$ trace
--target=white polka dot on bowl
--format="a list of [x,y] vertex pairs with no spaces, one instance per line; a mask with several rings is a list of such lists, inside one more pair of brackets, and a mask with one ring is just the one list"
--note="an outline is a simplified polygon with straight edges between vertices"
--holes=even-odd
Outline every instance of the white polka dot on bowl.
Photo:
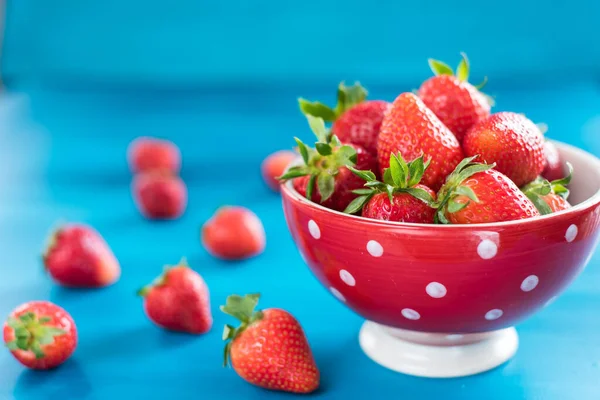
[[487,239],[483,239],[479,244],[477,248],[477,252],[479,256],[483,259],[491,259],[496,256],[498,249],[497,244],[491,240]]
[[445,286],[442,284],[438,282],[431,282],[425,287],[426,292],[430,297],[435,298],[442,298],[447,294],[447,290]]
[[419,320],[421,316],[420,315],[418,312],[412,309],[408,308],[404,308],[401,312],[404,317],[410,320]]
[[569,226],[565,234],[565,238],[568,243],[569,241],[569,243],[574,241],[578,233],[578,227],[574,224],[573,224]]
[[332,294],[339,300],[343,302],[346,302],[346,298],[345,297],[340,291],[333,287],[330,287],[329,289]]
[[339,273],[340,279],[349,286],[353,286],[352,287],[356,285],[356,283],[355,279],[351,273],[346,270],[342,269]]
[[320,229],[316,222],[314,220],[310,220],[308,223],[308,228],[310,233],[313,238],[318,239],[322,236],[321,235]]
[[522,291],[527,292],[534,290],[537,286],[539,282],[539,278],[535,275],[530,275],[523,280],[520,287]]
[[371,256],[376,257],[381,257],[383,254],[384,250],[381,244],[378,242],[374,240],[369,240],[366,246],[367,250]]
[[485,314],[485,319],[488,320],[495,320],[499,318],[503,315],[503,311],[500,309],[492,309]]

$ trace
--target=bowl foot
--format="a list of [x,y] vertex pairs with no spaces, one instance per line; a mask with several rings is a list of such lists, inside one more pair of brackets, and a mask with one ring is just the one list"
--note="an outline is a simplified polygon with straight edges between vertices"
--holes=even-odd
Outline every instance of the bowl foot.
[[472,375],[486,371],[496,367],[507,361],[515,354],[518,347],[518,335],[513,327],[491,332],[472,334],[443,334],[409,331],[387,327],[367,320],[360,330],[359,339],[360,345],[363,350],[372,360],[381,365],[392,370],[414,376],[438,378],[458,377]]

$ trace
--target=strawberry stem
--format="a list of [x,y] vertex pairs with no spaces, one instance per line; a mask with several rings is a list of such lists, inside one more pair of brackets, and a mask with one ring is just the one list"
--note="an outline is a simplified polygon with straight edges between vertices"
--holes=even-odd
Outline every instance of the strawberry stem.
[[36,358],[40,359],[45,355],[40,346],[53,344],[55,337],[66,334],[65,330],[47,325],[51,321],[51,317],[47,316],[38,317],[34,312],[27,312],[16,318],[11,316],[7,322],[8,326],[13,329],[15,335],[15,339],[6,343],[6,347],[12,351],[20,350],[25,351],[32,351]]
[[[446,213],[454,213],[463,209],[469,205],[471,201],[475,202],[479,201],[472,189],[461,184],[467,179],[477,173],[489,170],[495,167],[495,164],[488,164],[473,162],[479,156],[477,155],[463,159],[458,165],[453,172],[446,178],[446,182],[439,191],[437,200],[432,206],[438,209],[434,218],[434,223],[439,224],[449,224]],[[455,201],[458,196],[463,196],[469,200],[465,202]]]
[[166,282],[166,277],[169,271],[175,268],[181,267],[185,268],[189,268],[186,257],[182,257],[179,262],[175,265],[165,265],[163,268],[163,272],[158,276],[149,284],[139,289],[136,293],[136,295],[143,297],[147,296],[148,294],[153,288],[164,285]]
[[244,296],[234,294],[227,297],[225,305],[220,306],[220,311],[237,319],[242,323],[236,328],[229,324],[225,325],[222,338],[226,343],[224,353],[224,367],[228,365],[230,358],[231,343],[237,337],[249,326],[253,323],[263,318],[263,313],[259,310],[255,310],[261,294],[258,293],[254,294],[248,294]]

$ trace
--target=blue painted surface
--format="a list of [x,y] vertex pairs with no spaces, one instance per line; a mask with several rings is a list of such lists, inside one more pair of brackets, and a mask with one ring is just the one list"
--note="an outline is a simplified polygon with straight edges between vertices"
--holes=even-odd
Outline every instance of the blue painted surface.
[[56,0],[52,1],[21,0],[6,2],[8,19],[3,58],[3,73],[7,78],[26,75],[51,79],[93,78],[100,81],[107,80],[161,82],[188,84],[192,82],[302,82],[318,80],[328,82],[343,79],[360,79],[368,82],[411,83],[429,74],[425,60],[429,56],[457,63],[458,51],[465,51],[471,56],[477,73],[504,82],[518,76],[532,84],[541,80],[552,83],[566,79],[587,79],[598,72],[600,64],[600,32],[597,27],[600,10],[600,2],[593,0],[505,0],[500,2],[428,0],[422,1],[305,0],[300,1],[248,0],[179,0],[171,2],[156,0],[106,0],[102,1]]
[[[55,371],[40,373],[24,370],[5,350],[0,351],[0,399],[41,399],[56,398],[101,399],[137,397],[146,399],[291,398],[283,394],[260,390],[245,383],[231,370],[221,368],[221,327],[230,320],[217,310],[229,293],[263,292],[262,307],[285,307],[300,320],[308,336],[322,374],[322,389],[313,397],[337,399],[368,398],[495,400],[504,399],[597,400],[600,392],[600,317],[600,252],[596,252],[587,269],[554,304],[518,326],[522,346],[513,361],[488,373],[463,379],[443,380],[420,379],[391,372],[371,362],[361,351],[356,341],[361,319],[342,306],[318,284],[300,258],[284,223],[279,197],[265,189],[259,175],[259,163],[270,151],[292,146],[292,136],[310,137],[294,103],[297,95],[329,99],[331,88],[274,87],[243,90],[225,89],[105,89],[96,87],[55,89],[18,85],[0,101],[0,188],[0,315],[5,315],[18,304],[33,299],[49,299],[66,308],[78,323],[80,344],[72,359]],[[147,134],[168,137],[181,146],[184,160],[183,175],[191,193],[188,211],[180,221],[163,223],[149,222],[139,217],[130,198],[125,149],[131,138]],[[93,291],[68,290],[54,286],[41,269],[39,254],[49,228],[59,219],[90,223],[103,234],[123,266],[122,278],[114,287]],[[159,273],[163,264],[172,263],[185,255],[210,286],[215,323],[212,332],[200,338],[163,332],[147,321],[135,291]],[[500,109],[524,110],[533,119],[550,125],[549,135],[600,155],[600,92],[592,83],[585,83],[538,91],[494,89]],[[237,264],[220,262],[210,257],[199,244],[199,227],[219,205],[241,204],[254,210],[263,220],[268,238],[267,251],[258,258]],[[372,86],[373,96],[392,99],[397,91]]]

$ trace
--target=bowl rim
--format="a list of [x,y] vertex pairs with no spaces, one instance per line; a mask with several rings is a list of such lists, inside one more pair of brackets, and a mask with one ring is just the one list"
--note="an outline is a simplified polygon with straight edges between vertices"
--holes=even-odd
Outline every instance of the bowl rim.
[[[523,226],[560,218],[592,207],[600,202],[600,189],[593,195],[584,201],[566,210],[538,217],[508,221],[476,224],[425,224],[378,220],[345,213],[327,208],[317,203],[311,201],[300,195],[293,187],[291,180],[281,185],[283,194],[289,196],[292,200],[297,201],[322,212],[335,214],[343,218],[354,219],[360,222],[393,227],[404,227],[408,228],[456,230],[467,229],[496,228],[502,228],[516,225]],[[600,159],[588,152],[578,147],[562,142],[554,140],[548,140],[562,148],[567,148],[576,153],[582,158],[586,159],[592,164],[596,164],[600,167]]]

